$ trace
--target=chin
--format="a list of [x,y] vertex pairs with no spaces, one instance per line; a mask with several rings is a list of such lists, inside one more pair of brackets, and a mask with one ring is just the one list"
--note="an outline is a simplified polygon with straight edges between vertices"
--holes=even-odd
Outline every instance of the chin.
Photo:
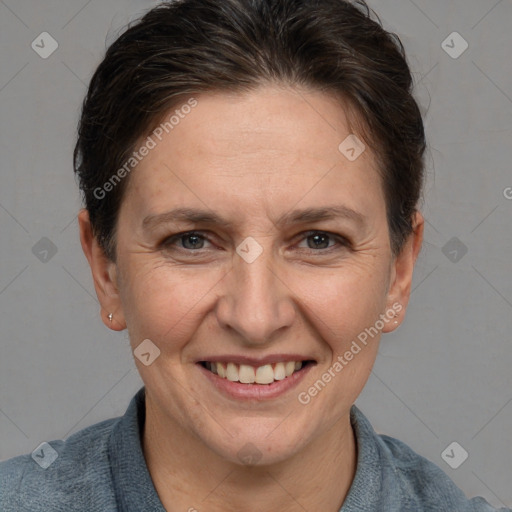
[[[278,434],[279,426],[284,424],[283,419],[272,422],[272,428],[268,428],[268,421],[266,427],[258,430],[252,427],[249,431],[240,427],[238,434],[231,436],[222,428],[218,438],[214,440],[211,436],[205,443],[211,450],[224,459],[237,465],[259,467],[277,464],[285,461],[295,456],[306,443],[307,435],[303,429],[297,429],[296,433],[291,433],[285,428]],[[229,432],[234,431],[233,427],[225,429]],[[248,419],[244,420],[246,428]]]

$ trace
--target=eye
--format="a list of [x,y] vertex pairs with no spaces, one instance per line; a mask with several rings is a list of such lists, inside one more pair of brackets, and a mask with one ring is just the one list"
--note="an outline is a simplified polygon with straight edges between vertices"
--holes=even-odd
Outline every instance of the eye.
[[[328,232],[320,231],[311,231],[307,233],[303,238],[308,245],[307,249],[311,249],[315,252],[322,252],[321,249],[327,249],[327,251],[324,250],[323,252],[330,252],[332,248],[336,246],[336,242],[342,247],[348,246],[347,240],[341,236],[333,234]],[[334,245],[329,245],[329,242],[334,242]],[[307,242],[312,241],[311,244]]]
[[167,248],[174,245],[178,242],[182,247],[178,246],[178,249],[182,249],[188,251],[192,251],[199,250],[204,248],[203,244],[207,239],[203,234],[193,231],[188,232],[180,233],[168,238],[161,243],[163,247]]

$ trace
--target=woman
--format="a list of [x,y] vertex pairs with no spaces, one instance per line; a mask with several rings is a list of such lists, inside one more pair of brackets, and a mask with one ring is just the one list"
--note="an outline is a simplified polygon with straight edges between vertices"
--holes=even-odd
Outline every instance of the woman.
[[403,320],[409,300],[413,268],[422,243],[424,221],[417,207],[423,180],[425,137],[420,112],[411,94],[411,76],[400,41],[371,19],[366,5],[334,0],[185,0],[158,5],[114,42],[93,77],[83,107],[74,162],[86,205],[79,215],[81,243],[90,265],[104,323],[114,330],[128,330],[134,359],[144,383],[123,416],[88,427],[65,440],[43,444],[37,452],[1,463],[0,510],[161,511],[494,511],[483,498],[468,499],[440,469],[394,438],[377,435],[354,402],[366,383],[375,360],[381,333],[395,330]]

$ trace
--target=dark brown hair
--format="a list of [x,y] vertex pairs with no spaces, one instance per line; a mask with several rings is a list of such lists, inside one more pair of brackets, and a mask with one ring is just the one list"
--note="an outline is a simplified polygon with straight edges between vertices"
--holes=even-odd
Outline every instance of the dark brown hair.
[[400,37],[384,30],[379,21],[371,19],[372,12],[363,0],[348,1],[340,0],[176,0],[158,5],[133,24],[110,46],[92,78],[83,104],[74,156],[74,166],[95,236],[109,258],[115,262],[115,234],[117,217],[129,176],[112,183],[112,178],[131,156],[141,138],[147,136],[160,120],[185,97],[205,91],[238,91],[251,90],[267,82],[311,88],[335,95],[357,113],[356,123],[361,125],[358,134],[374,151],[383,183],[392,251],[397,255],[412,230],[412,216],[416,210],[423,183],[425,139],[422,117],[412,93],[412,79]]

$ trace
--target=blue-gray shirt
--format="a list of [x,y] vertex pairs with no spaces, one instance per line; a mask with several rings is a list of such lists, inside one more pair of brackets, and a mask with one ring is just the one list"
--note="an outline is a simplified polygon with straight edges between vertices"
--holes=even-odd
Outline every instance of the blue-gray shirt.
[[[65,441],[59,440],[49,442],[33,453],[12,458],[0,463],[0,512],[115,512],[164,512],[146,465],[141,444],[141,434],[145,418],[145,390],[143,386],[131,400],[124,416],[107,420],[88,427],[72,435]],[[481,497],[467,499],[462,492],[438,466],[417,454],[402,442],[391,437],[377,434],[361,411],[354,405],[351,410],[351,420],[358,446],[358,456],[356,474],[340,512],[382,511],[388,512],[489,512],[497,510]],[[208,509],[199,501],[190,505],[200,511]],[[512,512],[512,509],[501,508],[502,512]]]

